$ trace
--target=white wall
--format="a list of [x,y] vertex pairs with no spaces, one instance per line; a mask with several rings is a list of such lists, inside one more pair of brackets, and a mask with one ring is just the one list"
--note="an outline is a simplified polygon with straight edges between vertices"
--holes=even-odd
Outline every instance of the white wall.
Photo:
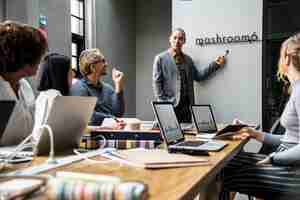
[[208,80],[200,83],[195,83],[195,93],[196,103],[207,104],[212,104],[215,112],[217,122],[231,122],[233,118],[238,118],[248,121],[261,123],[262,115],[262,104],[261,100],[262,86],[262,45],[261,41],[252,43],[242,43],[215,45],[210,45],[203,47],[195,46],[195,39],[201,37],[214,37],[217,33],[225,36],[251,34],[255,31],[261,40],[262,36],[262,0],[228,0],[224,1],[216,0],[192,0],[188,1],[178,0],[173,0],[172,11],[172,28],[180,27],[184,28],[187,34],[187,42],[185,46],[185,52],[192,56],[195,62],[200,68],[205,66],[214,59],[217,55],[221,55],[226,49],[230,50],[226,67],[220,71]]

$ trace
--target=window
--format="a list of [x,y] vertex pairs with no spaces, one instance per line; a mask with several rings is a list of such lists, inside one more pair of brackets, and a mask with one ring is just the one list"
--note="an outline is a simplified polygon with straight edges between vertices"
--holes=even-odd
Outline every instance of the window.
[[72,61],[71,63],[73,68],[77,70],[77,72],[76,77],[80,76],[79,69],[79,57],[80,53],[84,50],[85,46],[85,11],[84,13],[85,8],[85,4],[84,0],[70,0],[71,10],[71,23],[72,43],[71,47],[72,57]]

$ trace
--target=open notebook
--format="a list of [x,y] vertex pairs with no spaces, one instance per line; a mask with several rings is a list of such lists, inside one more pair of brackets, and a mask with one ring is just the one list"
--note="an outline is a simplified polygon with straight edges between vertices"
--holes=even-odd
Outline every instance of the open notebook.
[[122,163],[138,167],[141,167],[151,169],[167,168],[182,167],[192,166],[205,165],[209,165],[210,163],[208,159],[203,157],[193,156],[182,154],[172,154],[167,152],[169,151],[162,149],[147,149],[137,148],[139,149],[134,149],[119,151],[110,152],[104,156],[109,158],[113,160],[116,160]]

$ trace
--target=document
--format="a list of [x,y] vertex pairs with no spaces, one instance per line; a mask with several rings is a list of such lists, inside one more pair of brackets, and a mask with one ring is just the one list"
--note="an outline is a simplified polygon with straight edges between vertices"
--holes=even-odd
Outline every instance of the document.
[[151,169],[167,168],[182,167],[192,166],[205,165],[210,165],[209,159],[197,156],[192,156],[181,154],[172,154],[167,152],[169,151],[162,149],[146,149],[138,148],[136,149],[124,150],[111,153],[108,157],[114,160],[120,161],[122,163],[138,167],[141,167]]
[[216,138],[225,138],[229,136],[231,136],[235,134],[237,134],[235,133],[243,128],[247,127],[254,128],[256,130],[258,130],[260,127],[260,125],[256,125],[240,124],[232,124],[225,126],[223,129],[219,130],[215,137]]

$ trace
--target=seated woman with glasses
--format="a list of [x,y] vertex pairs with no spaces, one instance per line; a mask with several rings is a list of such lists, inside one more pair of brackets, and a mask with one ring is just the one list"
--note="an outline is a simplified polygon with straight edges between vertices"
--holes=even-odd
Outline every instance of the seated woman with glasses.
[[93,113],[90,125],[101,125],[104,119],[105,118],[109,118],[122,117],[125,109],[124,96],[123,89],[124,91],[124,74],[113,67],[112,72],[112,79],[114,83],[115,87],[114,89],[108,84],[101,80],[107,73],[107,69],[108,65],[103,55],[99,49],[87,49],[82,52],[80,56],[80,70],[83,76],[84,77],[71,86],[71,95],[76,96],[93,96],[97,97],[97,101],[94,113]]
[[285,129],[284,135],[273,135],[255,130],[250,128],[245,128],[239,131],[239,135],[234,136],[238,139],[252,138],[262,142],[266,145],[272,146],[278,149],[269,155],[266,155],[244,152],[239,153],[228,165],[224,170],[224,191],[221,199],[229,199],[229,192],[238,192],[265,199],[298,199],[300,195],[300,106],[300,34],[298,33],[285,41],[281,47],[278,69],[278,76],[286,82],[289,82],[291,86],[291,95],[281,116],[281,124]]

